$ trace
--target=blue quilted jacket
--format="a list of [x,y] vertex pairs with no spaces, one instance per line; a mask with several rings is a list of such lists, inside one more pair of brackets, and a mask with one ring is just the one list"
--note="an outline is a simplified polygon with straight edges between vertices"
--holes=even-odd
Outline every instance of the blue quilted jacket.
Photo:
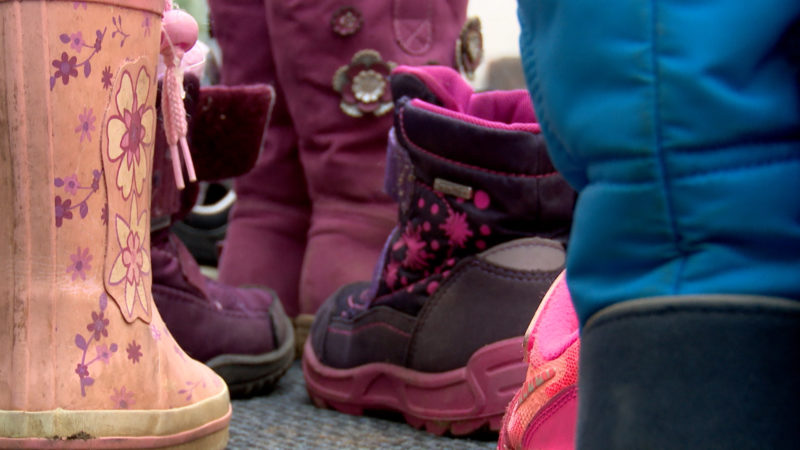
[[567,264],[568,282],[582,324],[596,311],[615,302],[653,296],[716,293],[767,295],[800,299],[800,50],[800,0],[520,0],[521,50],[528,85],[555,165],[579,192]]

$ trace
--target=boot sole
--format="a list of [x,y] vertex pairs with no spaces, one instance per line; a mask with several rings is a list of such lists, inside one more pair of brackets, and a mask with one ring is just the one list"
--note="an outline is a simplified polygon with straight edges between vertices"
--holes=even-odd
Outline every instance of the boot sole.
[[309,340],[304,347],[303,370],[309,395],[317,407],[331,408],[347,414],[362,415],[365,410],[389,410],[401,412],[411,426],[439,435],[449,432],[454,435],[467,435],[487,427],[492,431],[499,431],[506,407],[524,381],[527,365],[523,360],[523,337],[516,337],[487,345],[475,352],[464,367],[441,373],[427,373],[385,363],[372,363],[349,369],[338,369],[325,366],[318,359]]
[[[191,448],[224,449],[228,439],[228,428],[232,410],[228,400],[228,392],[224,390],[219,394],[189,406],[165,410],[141,410],[75,411],[59,409],[47,411],[0,411],[0,448],[133,449],[161,448],[172,449],[187,449]],[[228,408],[223,415],[218,415],[223,408]]]
[[272,389],[277,381],[282,377],[291,366],[295,358],[295,339],[291,324],[287,317],[284,329],[289,330],[284,337],[283,342],[279,348],[270,352],[258,355],[226,354],[216,356],[204,363],[225,380],[228,385],[232,398],[247,398]]

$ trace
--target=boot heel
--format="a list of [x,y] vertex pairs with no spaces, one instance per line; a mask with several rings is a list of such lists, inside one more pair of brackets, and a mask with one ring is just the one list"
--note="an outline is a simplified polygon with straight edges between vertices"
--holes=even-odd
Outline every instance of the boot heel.
[[482,410],[482,416],[491,417],[490,429],[499,430],[506,407],[525,379],[527,364],[523,358],[523,336],[501,341],[485,346],[474,353],[466,367],[468,378],[473,386],[473,390],[476,394],[476,408],[479,399],[483,401]]
[[800,302],[768,297],[708,295],[641,299],[616,304],[594,315],[583,328],[579,381],[581,388],[577,440],[579,449],[653,448],[657,449],[686,448],[760,448],[781,449],[796,448],[800,438],[800,421],[796,412],[800,397],[797,381],[800,375]]

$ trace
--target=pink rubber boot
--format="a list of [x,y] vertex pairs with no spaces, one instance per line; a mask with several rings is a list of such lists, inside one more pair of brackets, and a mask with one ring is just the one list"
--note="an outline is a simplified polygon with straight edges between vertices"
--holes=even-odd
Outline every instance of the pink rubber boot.
[[208,368],[187,356],[171,337],[152,300],[151,287],[150,221],[151,165],[155,129],[156,67],[163,1],[132,0],[123,2],[1,1],[0,8],[3,23],[0,59],[0,200],[8,213],[0,216],[0,447],[125,448],[175,448],[190,445],[200,448],[224,448],[231,411],[226,384]]

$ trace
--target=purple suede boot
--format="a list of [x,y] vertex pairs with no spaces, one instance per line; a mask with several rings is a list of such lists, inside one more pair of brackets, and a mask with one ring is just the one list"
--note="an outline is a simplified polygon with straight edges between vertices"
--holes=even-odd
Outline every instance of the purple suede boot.
[[[182,193],[176,188],[163,130],[159,122],[153,171],[151,251],[153,280],[153,297],[170,332],[188,355],[207,364],[225,379],[233,396],[248,396],[270,388],[289,367],[294,358],[294,338],[291,324],[274,292],[262,287],[234,287],[214,281],[201,274],[198,264],[177,236],[170,229],[170,225],[191,209],[197,194],[196,184],[191,184]],[[269,86],[219,87],[198,88],[197,79],[187,75],[185,81],[187,113],[191,119],[190,144],[199,180],[209,180],[239,175],[251,168],[260,147],[274,93]]]
[[410,425],[436,433],[468,434],[486,426],[498,431],[506,406],[525,378],[522,339],[529,321],[546,291],[563,268],[575,194],[550,163],[527,91],[501,91],[478,94],[454,71],[445,67],[400,67],[392,73],[392,89],[395,100],[395,123],[389,138],[386,189],[399,204],[399,221],[385,245],[372,281],[344,286],[324,303],[318,312],[304,350],[303,365],[308,391],[315,404],[357,415],[370,408],[400,411]]

